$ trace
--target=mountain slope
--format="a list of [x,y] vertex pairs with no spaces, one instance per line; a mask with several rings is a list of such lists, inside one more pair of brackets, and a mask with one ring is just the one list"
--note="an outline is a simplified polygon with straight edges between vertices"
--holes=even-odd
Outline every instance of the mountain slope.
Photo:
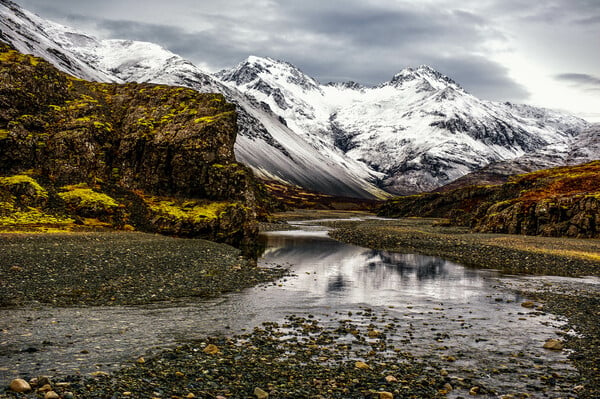
[[236,155],[239,161],[251,167],[257,175],[327,193],[348,196],[369,198],[386,196],[374,183],[379,176],[361,164],[337,153],[322,153],[300,138],[291,130],[266,106],[223,84],[191,63],[155,44],[123,40],[100,40],[75,30],[43,19],[6,0],[0,0],[0,39],[12,45],[20,51],[33,54],[48,60],[61,70],[80,78],[104,82],[149,82],[188,87],[204,93],[213,92],[223,93],[229,101],[237,105],[239,134],[235,147]]
[[233,149],[237,132],[235,107],[218,94],[202,94],[190,89],[150,84],[116,84],[89,82],[69,76],[42,59],[21,53],[0,42],[0,184],[0,227],[49,227],[79,225],[124,227],[131,224],[140,229],[176,235],[201,237],[238,245],[254,243],[257,232],[257,197],[256,183],[250,171],[236,162]]
[[390,81],[375,87],[363,87],[354,83],[322,85],[290,64],[268,58],[250,57],[233,69],[219,72],[217,76],[226,83],[267,104],[276,114],[280,115],[293,130],[324,151],[340,150],[349,157],[366,165],[371,169],[384,174],[380,186],[390,192],[402,194],[431,190],[492,162],[515,158],[551,145],[559,145],[569,142],[588,124],[580,119],[553,111],[526,106],[482,101],[466,92],[456,82],[427,66],[404,69]]
[[239,136],[234,149],[238,160],[251,167],[257,175],[331,194],[366,198],[385,196],[384,190],[396,194],[407,194],[435,189],[494,162],[509,160],[554,148],[566,148],[588,124],[584,121],[558,112],[521,105],[483,101],[467,93],[456,82],[427,66],[404,69],[389,81],[376,87],[365,87],[352,82],[323,85],[290,64],[268,58],[250,57],[233,69],[210,75],[184,59],[154,44],[122,40],[99,40],[69,28],[39,18],[7,0],[0,0],[0,27],[2,37],[20,50],[30,52],[49,60],[62,70],[82,78],[101,81],[128,82],[150,82],[189,87],[201,92],[220,92],[238,107]]
[[600,160],[580,165],[557,167],[511,177],[507,183],[493,186],[466,186],[442,193],[430,193],[396,198],[388,201],[379,209],[379,215],[389,217],[403,217],[412,216],[449,218],[451,223],[469,226],[480,232],[596,238],[600,237]]
[[500,184],[506,182],[511,176],[561,166],[572,166],[600,159],[600,124],[592,124],[567,143],[563,143],[547,146],[534,153],[526,154],[520,157],[504,161],[494,162],[477,171],[468,174],[436,190],[443,192],[470,185],[477,185]]

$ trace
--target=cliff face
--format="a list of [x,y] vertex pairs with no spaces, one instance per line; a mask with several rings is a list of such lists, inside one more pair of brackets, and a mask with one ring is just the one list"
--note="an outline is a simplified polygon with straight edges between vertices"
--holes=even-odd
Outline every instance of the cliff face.
[[[0,43],[0,175],[5,176],[4,183],[0,185],[5,201],[23,212],[33,207],[17,193],[24,188],[9,182],[27,179],[25,186],[33,185],[24,175],[46,192],[47,201],[36,208],[51,214],[63,213],[81,224],[91,218],[117,226],[133,225],[139,228],[179,235],[197,236],[238,244],[249,240],[256,233],[254,181],[248,169],[236,163],[233,150],[237,132],[235,108],[219,94],[201,94],[190,89],[148,84],[107,84],[83,81],[62,73],[41,59],[22,54]],[[99,193],[108,198],[98,198]],[[8,216],[5,206],[4,217]]]
[[492,186],[470,186],[443,193],[433,193],[397,198],[389,201],[381,207],[379,212],[380,216],[397,217],[412,216],[449,218],[451,223],[471,226],[475,231],[484,232],[552,236],[581,237],[596,238],[600,237],[600,160],[581,165],[548,169],[512,177],[506,184]]

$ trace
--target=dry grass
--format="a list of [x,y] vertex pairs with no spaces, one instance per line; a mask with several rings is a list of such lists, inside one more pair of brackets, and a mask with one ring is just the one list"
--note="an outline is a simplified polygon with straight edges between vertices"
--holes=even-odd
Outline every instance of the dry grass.
[[592,239],[580,240],[522,236],[518,236],[510,237],[503,236],[486,240],[488,244],[508,248],[529,252],[574,258],[593,261],[600,262],[600,240]]

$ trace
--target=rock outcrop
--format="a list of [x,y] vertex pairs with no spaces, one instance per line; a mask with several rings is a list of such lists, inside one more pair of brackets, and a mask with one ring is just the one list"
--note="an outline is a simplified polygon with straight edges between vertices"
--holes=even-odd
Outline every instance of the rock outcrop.
[[[255,182],[249,169],[237,163],[233,152],[237,131],[235,107],[218,94],[202,94],[190,89],[151,84],[109,84],[85,81],[68,76],[41,59],[20,53],[0,42],[0,175],[5,176],[0,188],[3,205],[2,220],[19,220],[18,212],[29,212],[33,209],[66,221],[71,218],[78,224],[89,224],[91,219],[119,227],[129,226],[176,235],[202,237],[235,244],[251,241],[256,232],[256,213]],[[43,192],[36,204],[21,194],[22,190]]]
[[577,166],[555,168],[514,176],[506,183],[500,185],[480,186],[469,186],[442,193],[432,193],[396,198],[385,203],[379,210],[380,216],[395,217],[414,216],[448,218],[450,223],[471,226],[475,231],[482,232],[552,236],[600,238],[600,161],[594,161],[589,163]]

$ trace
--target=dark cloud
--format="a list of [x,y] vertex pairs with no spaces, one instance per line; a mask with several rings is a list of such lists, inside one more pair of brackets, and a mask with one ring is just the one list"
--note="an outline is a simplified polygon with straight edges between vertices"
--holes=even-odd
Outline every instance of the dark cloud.
[[600,15],[595,15],[597,16],[588,17],[577,19],[574,21],[576,24],[580,24],[586,26],[600,25]]
[[[146,0],[143,5],[133,0],[106,0],[102,2],[65,0],[22,0],[22,4],[49,18],[58,18],[82,28],[91,27],[109,37],[155,42],[195,63],[208,66],[214,70],[233,66],[250,55],[267,56],[291,62],[321,82],[351,80],[374,86],[387,80],[404,67],[426,64],[451,77],[476,96],[497,100],[525,101],[530,93],[511,77],[506,67],[491,58],[500,47],[508,47],[515,33],[493,19],[499,15],[512,21],[541,26],[570,23],[593,27],[598,15],[598,0],[549,0],[541,3],[528,0],[464,0],[458,4],[450,0],[439,0],[435,2],[342,0],[303,0],[228,0],[224,2],[187,0]],[[535,37],[534,43],[539,43],[541,38]]]
[[[235,40],[226,32],[235,30],[235,22],[222,17],[216,25],[220,28],[191,33],[179,27],[124,21],[102,21],[98,25],[101,29],[110,31],[112,37],[155,42],[193,61],[207,63],[217,69],[233,66],[251,54],[271,57],[291,62],[307,73],[323,82],[353,80],[369,85],[375,85],[388,80],[404,67],[428,64],[453,78],[471,92],[485,99],[498,99],[525,100],[528,96],[527,91],[509,78],[506,68],[483,57],[471,55],[457,47],[443,57],[436,51],[429,51],[426,47],[436,46],[430,42],[450,33],[450,24],[443,24],[437,33],[433,29],[425,33],[405,26],[401,28],[401,33],[396,32],[401,40],[394,45],[389,44],[390,34],[378,40],[372,29],[363,29],[376,37],[367,40],[353,31],[342,33],[345,28],[329,29],[326,36],[321,32],[320,37],[330,38],[319,43],[299,40],[295,36],[275,35],[267,41],[257,41],[249,45],[248,40]],[[372,14],[367,17],[366,25],[380,25],[390,17]],[[341,18],[347,23],[356,17],[346,14]],[[418,50],[410,50],[416,41],[422,43]],[[466,32],[460,32],[461,28],[455,35],[466,36]],[[460,18],[475,18],[471,15],[464,14]],[[337,46],[338,41],[346,43],[341,48]]]
[[462,57],[449,57],[432,61],[432,65],[438,65],[439,71],[449,76],[460,84],[468,91],[484,99],[493,100],[512,99],[512,101],[524,101],[528,99],[530,94],[526,88],[512,80],[509,76],[507,68],[482,56],[466,56]]
[[600,91],[600,78],[592,75],[579,73],[565,73],[561,74],[555,75],[555,79],[573,84],[573,85],[578,86],[590,91]]

